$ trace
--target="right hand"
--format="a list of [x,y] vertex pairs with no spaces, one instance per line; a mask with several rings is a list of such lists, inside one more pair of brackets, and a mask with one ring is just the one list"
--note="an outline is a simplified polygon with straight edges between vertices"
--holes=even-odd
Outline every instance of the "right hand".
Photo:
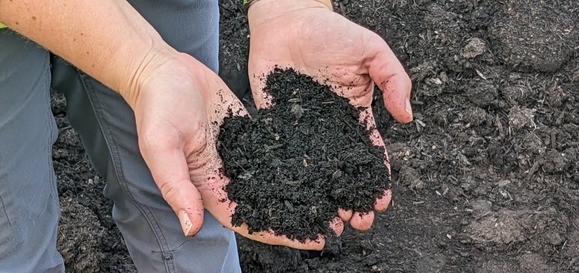
[[[219,170],[224,167],[216,149],[216,141],[220,125],[229,113],[236,115],[248,115],[241,103],[216,74],[189,55],[177,53],[167,56],[161,54],[155,55],[139,74],[138,84],[128,101],[135,113],[140,150],[164,198],[178,216],[186,236],[193,236],[201,229],[204,207],[224,226],[247,238],[269,244],[287,246],[300,249],[322,249],[325,242],[321,236],[316,240],[309,240],[302,243],[267,231],[249,233],[247,225],[233,226],[231,220],[236,204],[229,199],[225,187],[230,180]],[[334,228],[338,234],[343,230],[342,226]]]
[[[411,82],[403,67],[385,41],[375,33],[356,24],[331,10],[331,5],[326,1],[300,0],[262,0],[252,5],[248,15],[251,37],[249,64],[250,81],[257,108],[266,108],[272,105],[271,97],[263,91],[267,80],[260,75],[269,75],[274,68],[290,68],[312,77],[319,82],[329,85],[336,94],[347,99],[353,107],[365,109],[360,114],[360,121],[370,132],[370,140],[375,146],[384,147],[385,166],[389,169],[389,163],[384,142],[377,129],[372,110],[372,103],[375,84],[382,90],[385,106],[395,119],[406,124],[413,119],[410,102]],[[362,212],[339,210],[338,214],[343,221],[348,221],[353,228],[360,230],[368,230],[374,221],[374,211]],[[379,211],[385,210],[391,201],[392,192],[388,188],[381,197],[374,200],[374,210]]]

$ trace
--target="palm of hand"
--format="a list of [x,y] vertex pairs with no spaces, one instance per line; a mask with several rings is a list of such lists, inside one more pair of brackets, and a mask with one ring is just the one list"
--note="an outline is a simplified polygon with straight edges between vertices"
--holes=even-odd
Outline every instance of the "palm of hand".
[[[323,9],[311,9],[309,10],[299,10],[281,17],[276,17],[252,29],[249,66],[250,78],[253,90],[263,90],[263,81],[258,76],[267,75],[275,66],[284,67],[291,67],[320,81],[332,85],[338,94],[351,100],[352,105],[370,107],[375,81],[388,97],[386,104],[390,112],[401,122],[409,122],[412,115],[404,110],[410,94],[410,81],[403,68],[384,40],[376,34],[331,11]],[[263,94],[254,94],[258,106],[265,106],[268,102],[263,99]]]
[[[384,146],[384,142],[376,129],[371,107],[375,81],[384,93],[385,103],[388,109],[397,120],[407,123],[413,118],[408,106],[410,91],[410,81],[403,68],[385,42],[376,34],[355,24],[341,16],[326,9],[302,9],[272,18],[252,27],[249,66],[249,74],[254,98],[258,109],[270,106],[271,99],[262,91],[265,84],[265,76],[275,67],[287,68],[291,67],[300,72],[311,76],[318,81],[330,85],[337,94],[348,99],[353,106],[360,106],[366,109],[361,115],[361,122],[372,130],[371,139],[375,145]],[[370,227],[374,217],[373,213],[364,214],[360,213],[341,211],[340,215],[343,221],[349,221],[354,228],[365,230]],[[376,200],[375,210],[384,210],[390,202],[391,194],[388,190],[383,198]],[[387,153],[385,162],[388,167]]]

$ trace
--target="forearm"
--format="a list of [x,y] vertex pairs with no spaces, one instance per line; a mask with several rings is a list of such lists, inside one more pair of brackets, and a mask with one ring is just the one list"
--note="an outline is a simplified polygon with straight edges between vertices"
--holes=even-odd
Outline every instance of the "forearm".
[[159,35],[126,1],[104,0],[100,1],[82,0],[75,1],[61,0],[20,0],[16,1],[0,0],[0,21],[9,27],[34,41],[60,56],[111,88],[121,93],[127,99],[132,97],[138,88],[138,79],[143,76],[144,67],[148,64],[153,57],[163,52],[173,51],[162,39]]

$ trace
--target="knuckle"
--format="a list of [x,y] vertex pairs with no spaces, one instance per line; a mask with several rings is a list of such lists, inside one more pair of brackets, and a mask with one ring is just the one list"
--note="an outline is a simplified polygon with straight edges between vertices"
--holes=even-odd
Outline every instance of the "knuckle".
[[159,185],[159,188],[161,192],[163,198],[172,206],[174,202],[178,199],[179,192],[178,188],[173,185],[173,183],[168,182],[164,182]]

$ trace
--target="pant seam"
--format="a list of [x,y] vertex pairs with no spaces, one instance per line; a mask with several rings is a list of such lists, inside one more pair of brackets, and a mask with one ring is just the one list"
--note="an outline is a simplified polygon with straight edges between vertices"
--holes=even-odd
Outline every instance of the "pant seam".
[[[120,157],[114,137],[111,133],[110,126],[107,120],[102,114],[103,111],[97,97],[94,93],[94,88],[92,88],[92,84],[87,78],[88,76],[78,70],[80,82],[81,80],[83,91],[87,93],[91,106],[101,133],[103,134],[109,155],[113,164],[115,174],[119,182],[119,185],[131,203],[133,203],[145,217],[157,239],[158,245],[163,253],[170,251],[168,244],[162,230],[159,226],[158,222],[151,211],[146,206],[139,203],[134,197],[126,181],[122,167],[122,161]],[[175,266],[173,261],[163,259],[167,272],[175,272]]]
[[53,146],[55,143],[59,134],[58,131],[54,116],[51,109],[51,92],[50,88],[51,82],[51,73],[50,69],[46,69],[45,74],[45,78],[47,82],[48,89],[45,93],[45,99],[46,97],[48,107],[47,108],[46,119],[49,135],[47,146],[48,150],[48,159],[50,163],[51,167],[49,168],[50,172],[50,177],[54,180],[50,181],[52,191],[57,201],[59,197],[56,181],[52,157]]

